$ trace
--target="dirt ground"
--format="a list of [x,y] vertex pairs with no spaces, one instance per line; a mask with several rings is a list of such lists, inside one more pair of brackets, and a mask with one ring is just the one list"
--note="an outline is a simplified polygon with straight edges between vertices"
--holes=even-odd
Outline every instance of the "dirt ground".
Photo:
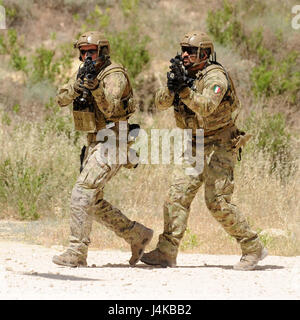
[[132,300],[212,300],[231,300],[235,299],[244,300],[260,299],[275,300],[300,300],[300,256],[293,257],[269,256],[259,263],[256,270],[246,272],[233,270],[231,266],[239,260],[239,256],[227,255],[179,254],[177,268],[155,268],[139,262],[135,268],[129,267],[130,252],[89,250],[88,268],[73,268],[57,266],[51,262],[52,256],[61,252],[63,247],[54,246],[50,248],[14,241],[6,241],[2,239],[0,243],[0,299],[5,300],[42,299],[61,300],[70,299],[75,300],[79,299]]

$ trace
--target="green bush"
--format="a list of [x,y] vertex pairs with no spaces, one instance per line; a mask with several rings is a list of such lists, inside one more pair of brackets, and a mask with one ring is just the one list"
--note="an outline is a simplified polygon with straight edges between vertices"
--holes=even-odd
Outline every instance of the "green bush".
[[17,33],[15,29],[8,29],[8,31],[6,37],[2,36],[0,36],[0,54],[9,54],[10,56],[10,65],[16,70],[21,70],[25,72],[26,74],[28,64],[27,57],[20,54],[20,46],[18,42],[18,37]]
[[288,92],[290,102],[295,103],[296,101],[296,94],[299,89],[300,85],[300,71],[297,71],[297,60],[299,56],[299,52],[291,51],[282,61],[275,61],[275,59],[266,60],[257,66],[253,68],[251,74],[252,86],[254,94],[259,97],[263,95],[268,96],[279,95]]
[[[241,9],[245,10],[243,2],[239,1],[234,3],[230,3],[226,0],[224,0],[222,8],[213,11],[209,11],[207,18],[207,23],[208,29],[217,42],[226,46],[230,45],[237,50],[248,59],[252,59],[256,61],[256,65],[251,72],[251,77],[253,93],[256,97],[267,96],[267,97],[287,93],[291,103],[296,103],[297,92],[300,86],[300,73],[297,62],[299,56],[299,52],[293,51],[289,52],[282,58],[277,58],[279,55],[277,51],[284,47],[282,44],[278,48],[274,48],[274,52],[267,48],[264,42],[263,32],[263,28],[257,28],[246,32],[243,23],[239,17],[239,12]],[[247,6],[252,9],[252,14],[259,12],[259,10],[265,10],[265,6],[256,1]],[[275,35],[280,43],[283,37],[281,30],[275,30]]]
[[11,53],[10,63],[13,67],[15,69],[19,71],[20,70],[27,72],[27,67],[28,63],[27,58],[26,56],[22,56],[18,48],[17,48]]
[[226,45],[234,43],[239,43],[246,39],[242,30],[242,25],[238,20],[236,14],[236,8],[226,0],[223,0],[223,8],[215,11],[213,10],[209,10],[206,21],[209,33],[211,33],[217,41],[221,44]]
[[121,0],[121,8],[124,15],[124,16],[128,16],[127,17],[135,13],[138,8],[139,4],[139,0]]
[[141,37],[139,32],[137,26],[133,25],[128,30],[113,34],[109,36],[109,40],[111,45],[111,53],[112,59],[122,64],[126,67],[131,78],[134,80],[136,76],[140,73],[147,63],[149,62],[150,58],[148,50],[146,49],[146,45],[149,40],[150,39],[146,36]]
[[49,80],[50,82],[54,82],[56,76],[59,72],[59,63],[53,61],[54,53],[55,55],[55,50],[50,50],[43,47],[39,47],[41,48],[36,49],[35,53],[32,58],[33,65],[33,69],[30,77],[32,82],[34,83],[39,82],[45,80]]
[[254,138],[250,144],[252,148],[251,152],[255,154],[258,151],[262,151],[270,161],[271,165],[269,169],[271,173],[278,172],[281,178],[285,178],[291,175],[295,171],[294,162],[295,158],[293,154],[293,150],[291,144],[291,134],[287,128],[284,115],[281,113],[277,113],[272,115],[265,112],[259,116],[255,113],[253,111],[246,121],[245,124],[246,131],[250,132],[254,137]]
[[[74,51],[70,43],[64,43],[60,45],[52,50],[48,49],[43,46],[36,49],[33,54],[25,56],[20,53],[21,42],[15,29],[9,29],[6,36],[0,36],[0,54],[10,54],[10,65],[16,70],[24,71],[32,86],[33,85],[43,82],[47,82],[51,85],[56,81],[57,76],[61,76],[62,80],[66,80],[65,78],[66,71],[70,69],[74,56]],[[57,55],[54,54],[58,51]]]
[[8,29],[7,34],[6,36],[2,35],[0,35],[0,53],[3,54],[10,54],[15,48],[17,44],[17,33],[15,29]]
[[0,164],[0,202],[9,204],[12,207],[17,211],[21,219],[35,220],[39,218],[37,207],[42,188],[48,178],[48,174],[44,172],[39,172],[24,159],[13,161],[8,158]]
[[[94,28],[102,30],[107,28],[110,22],[109,9],[106,9],[106,11],[104,14],[98,5],[96,5],[93,11],[91,11],[85,21],[86,25],[85,29],[88,27],[86,26],[93,26]],[[88,31],[87,30],[83,30],[86,31]]]

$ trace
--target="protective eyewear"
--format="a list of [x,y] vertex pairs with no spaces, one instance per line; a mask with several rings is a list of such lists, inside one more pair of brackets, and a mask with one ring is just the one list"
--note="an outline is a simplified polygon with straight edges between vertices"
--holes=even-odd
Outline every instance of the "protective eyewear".
[[183,46],[182,48],[181,46],[182,52],[182,53],[186,52],[190,55],[195,54],[197,54],[198,50],[198,48],[196,47],[189,47]]
[[95,49],[91,49],[89,50],[80,50],[80,54],[83,56],[88,53],[91,55],[95,54],[99,51]]

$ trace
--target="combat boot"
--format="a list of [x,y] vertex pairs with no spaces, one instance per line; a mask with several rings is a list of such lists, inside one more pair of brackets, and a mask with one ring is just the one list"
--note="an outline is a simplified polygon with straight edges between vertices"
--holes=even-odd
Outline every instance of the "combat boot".
[[151,240],[153,236],[153,230],[148,228],[141,224],[137,222],[136,221],[130,233],[130,242],[129,240],[131,247],[132,255],[129,261],[130,266],[135,266],[137,263],[141,258],[144,252],[144,250],[146,246]]
[[240,262],[239,262],[232,268],[235,270],[247,271],[252,270],[256,267],[259,261],[264,259],[268,254],[268,252],[266,248],[262,248],[257,252],[255,252],[250,254],[246,254],[241,257]]
[[55,255],[52,260],[54,262],[53,263],[64,266],[73,267],[86,267],[87,265],[86,257],[80,256],[77,254],[76,254],[69,250],[66,250],[65,252],[60,255]]
[[161,252],[157,247],[155,250],[151,251],[148,253],[146,253],[142,256],[141,261],[147,264],[152,265],[159,265],[163,267],[176,267],[176,257],[172,257],[166,254]]

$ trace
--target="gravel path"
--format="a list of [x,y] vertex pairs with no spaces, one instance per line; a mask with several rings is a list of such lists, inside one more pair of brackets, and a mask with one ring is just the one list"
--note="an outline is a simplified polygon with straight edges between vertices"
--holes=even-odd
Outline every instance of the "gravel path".
[[55,246],[50,248],[18,242],[0,240],[0,299],[89,299],[156,300],[177,299],[186,300],[235,299],[250,300],[254,299],[283,300],[287,299],[294,300],[300,300],[300,256],[292,257],[269,256],[260,263],[255,270],[246,272],[233,270],[232,265],[236,263],[240,257],[235,255],[225,255],[179,254],[177,268],[156,268],[148,266],[140,262],[135,268],[129,267],[128,262],[131,252],[90,250],[88,258],[88,268],[75,268],[61,267],[51,263],[52,256],[61,252],[64,248]]

